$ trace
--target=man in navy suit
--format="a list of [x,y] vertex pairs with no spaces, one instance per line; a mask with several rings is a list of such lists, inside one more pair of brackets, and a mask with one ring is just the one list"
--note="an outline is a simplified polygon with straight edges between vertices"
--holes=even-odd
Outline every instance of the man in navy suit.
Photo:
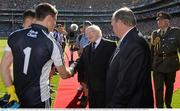
[[120,9],[115,12],[114,13],[112,17],[112,22],[113,30],[115,34],[120,40],[116,49],[112,57],[111,58],[109,66],[107,73],[106,90],[106,107],[123,108],[148,108],[153,107],[153,97],[151,79],[151,55],[149,47],[147,43],[140,32],[137,30],[136,25],[136,19],[133,13],[129,8],[125,7]]

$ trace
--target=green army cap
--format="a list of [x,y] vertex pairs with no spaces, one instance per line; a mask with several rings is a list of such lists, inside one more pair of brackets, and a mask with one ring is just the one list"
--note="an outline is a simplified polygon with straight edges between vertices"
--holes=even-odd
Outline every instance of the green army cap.
[[166,19],[170,20],[171,19],[171,15],[163,11],[161,11],[157,13],[157,17],[156,20],[162,19]]

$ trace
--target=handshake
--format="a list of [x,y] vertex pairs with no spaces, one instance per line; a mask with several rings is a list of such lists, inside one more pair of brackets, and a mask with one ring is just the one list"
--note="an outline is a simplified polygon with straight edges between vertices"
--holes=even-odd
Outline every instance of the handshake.
[[73,75],[77,72],[76,69],[77,65],[77,61],[74,61],[74,62],[70,64],[69,69],[70,75],[73,76],[75,76]]

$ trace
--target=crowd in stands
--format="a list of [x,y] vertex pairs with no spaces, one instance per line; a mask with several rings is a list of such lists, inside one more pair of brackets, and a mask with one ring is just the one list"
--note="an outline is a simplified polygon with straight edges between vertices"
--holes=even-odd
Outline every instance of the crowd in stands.
[[139,5],[143,6],[143,5],[151,3],[155,1],[160,1],[158,0],[125,0],[121,0],[121,2],[118,0],[113,0],[113,2],[110,0],[102,0],[104,1],[99,0],[93,1],[95,0],[52,0],[28,0],[30,1],[22,0],[0,0],[1,4],[2,3],[7,5],[0,5],[0,9],[4,8],[5,9],[27,9],[32,8],[41,2],[48,2],[52,4],[56,5],[57,9],[64,10],[80,10],[78,9],[87,10],[109,10],[109,7],[111,7],[110,11],[118,8],[122,6],[139,6]]
[[[35,7],[35,6],[41,2],[48,2],[54,4],[59,10],[58,23],[63,22],[66,24],[66,28],[67,28],[73,23],[77,23],[79,26],[83,21],[88,20],[100,26],[102,30],[104,35],[110,35],[113,33],[112,30],[110,23],[113,10],[123,5],[130,6],[130,5],[135,7],[137,5],[136,9],[143,7],[143,5],[153,4],[160,3],[158,2],[162,0],[122,0],[120,3],[119,0],[114,0],[113,2],[109,0],[104,0],[103,2],[100,0],[95,1],[97,2],[92,2],[92,0],[84,1],[86,0],[53,0],[55,1],[47,0],[33,0],[29,1],[21,0],[0,0],[1,4],[0,4],[0,15],[0,36],[6,36],[11,32],[19,27],[21,22],[22,22],[22,12],[6,12],[8,13],[1,12],[1,10],[14,9],[16,9],[13,11],[19,10],[23,10]],[[149,35],[151,31],[155,29],[156,27],[156,21],[154,21],[154,17],[155,17],[157,12],[161,10],[165,11],[171,14],[176,14],[180,12],[180,5],[176,4],[172,5],[163,6],[163,5],[152,8],[139,11],[135,11],[135,15],[136,15],[138,22],[138,27],[141,31],[142,29],[143,34]],[[179,16],[173,16],[173,18],[172,22],[174,23],[173,26],[180,26],[180,23],[178,22]],[[167,0],[168,1],[175,1],[170,3],[178,2],[178,0]],[[100,11],[96,12],[98,11],[96,10],[102,10]],[[148,28],[143,28],[145,27],[150,27]],[[111,9],[108,8],[111,7]],[[81,9],[83,10],[78,10]]]

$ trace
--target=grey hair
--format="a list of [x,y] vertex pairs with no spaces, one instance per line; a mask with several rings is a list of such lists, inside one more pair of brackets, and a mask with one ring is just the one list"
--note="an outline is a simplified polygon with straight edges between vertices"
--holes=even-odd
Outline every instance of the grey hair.
[[99,32],[97,33],[98,35],[98,36],[102,37],[102,32],[99,26],[93,24],[93,25],[87,27],[86,29],[87,30],[85,31],[90,30],[94,32]]
[[135,26],[136,24],[136,18],[133,12],[130,8],[126,7],[124,7],[119,9],[113,13],[113,17],[116,21],[121,20],[125,25],[130,26]]

